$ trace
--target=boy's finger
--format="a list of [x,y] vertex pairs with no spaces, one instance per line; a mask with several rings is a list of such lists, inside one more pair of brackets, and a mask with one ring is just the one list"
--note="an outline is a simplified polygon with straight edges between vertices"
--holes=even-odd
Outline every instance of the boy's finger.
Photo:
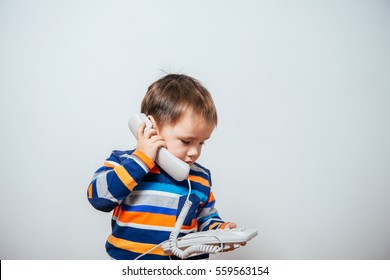
[[146,128],[146,124],[143,122],[142,122],[139,127],[137,133],[137,137],[138,139],[142,137],[143,137],[145,128]]

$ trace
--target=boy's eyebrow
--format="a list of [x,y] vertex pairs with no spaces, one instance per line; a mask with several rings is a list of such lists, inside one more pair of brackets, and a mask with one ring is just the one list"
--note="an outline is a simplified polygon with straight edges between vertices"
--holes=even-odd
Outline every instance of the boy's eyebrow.
[[[194,136],[182,136],[180,137],[186,139],[191,140],[195,140],[200,139],[198,137]],[[201,140],[204,141],[205,141],[209,139],[211,137],[207,137],[207,138]]]

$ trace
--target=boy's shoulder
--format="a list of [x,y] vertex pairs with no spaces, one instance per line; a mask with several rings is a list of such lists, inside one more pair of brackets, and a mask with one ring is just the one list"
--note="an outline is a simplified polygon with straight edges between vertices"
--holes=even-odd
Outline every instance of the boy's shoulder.
[[211,174],[210,170],[200,164],[196,162],[191,166],[191,170],[192,170],[196,172],[202,173],[209,177],[211,177]]
[[107,160],[109,160],[114,161],[119,163],[131,157],[131,156],[135,150],[135,149],[131,150],[113,150],[111,154]]
[[208,181],[209,187],[213,186],[212,185],[211,171],[207,168],[196,162],[192,165],[191,164],[191,168],[190,175],[192,172],[192,175],[198,176]]

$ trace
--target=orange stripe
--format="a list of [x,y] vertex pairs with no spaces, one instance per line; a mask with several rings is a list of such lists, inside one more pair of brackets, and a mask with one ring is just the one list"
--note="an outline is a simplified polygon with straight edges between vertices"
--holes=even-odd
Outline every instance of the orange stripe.
[[175,224],[176,220],[176,216],[162,214],[158,214],[143,212],[130,212],[122,211],[119,216],[118,218],[120,222],[127,223],[132,222],[130,223],[149,225],[156,226],[173,227]]
[[181,228],[184,230],[198,229],[196,228],[198,228],[198,224],[196,219],[193,219],[191,225],[189,226],[185,226],[184,224]]
[[[176,222],[176,217],[162,214],[157,214],[141,212],[131,212],[121,211],[119,206],[114,209],[113,215],[121,222],[125,223],[129,222],[139,224],[145,224],[155,226],[173,227]],[[190,226],[183,225],[181,228],[185,230],[197,229],[198,227],[197,219],[193,219]]]
[[213,229],[218,227],[221,223],[219,222],[215,222],[209,226],[209,229]]
[[104,164],[103,165],[110,168],[114,168],[116,165],[114,165],[108,162],[104,162]]
[[120,206],[119,205],[115,207],[113,212],[113,216],[118,217],[121,210]]
[[122,165],[119,165],[114,168],[114,170],[115,172],[124,185],[131,191],[133,190],[133,189],[137,184],[137,183],[126,170]]
[[161,173],[157,166],[155,166],[148,172],[151,173],[160,174]]
[[[141,243],[135,242],[130,241],[119,238],[113,237],[115,236],[110,235],[107,241],[116,247],[134,252],[142,254],[142,253],[146,252],[156,246],[156,244]],[[165,255],[160,245],[159,247],[158,247],[150,253],[160,255]]]
[[210,202],[215,201],[215,196],[214,198],[213,192],[210,192],[210,194],[207,202]]
[[155,165],[154,161],[153,161],[146,155],[142,152],[138,150],[135,150],[133,153],[133,155],[137,156],[140,159],[150,168],[148,169],[152,169]]
[[199,176],[191,175],[189,175],[189,179],[192,181],[197,182],[205,186],[210,187],[209,181]]
[[92,197],[92,183],[91,183],[88,188],[88,198],[91,199]]
[[226,222],[222,224],[221,225],[219,228],[220,229],[225,229],[226,227],[226,226],[230,223]]

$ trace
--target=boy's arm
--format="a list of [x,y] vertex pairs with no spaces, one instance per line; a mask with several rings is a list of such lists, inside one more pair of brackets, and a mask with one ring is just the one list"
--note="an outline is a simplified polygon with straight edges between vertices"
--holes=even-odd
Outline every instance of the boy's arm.
[[234,228],[237,226],[233,223],[227,222],[225,222],[221,219],[217,210],[215,207],[215,199],[213,194],[210,190],[210,194],[207,202],[203,205],[202,204],[202,209],[199,214],[198,217],[199,231],[213,230],[218,229],[223,229],[227,227]]
[[114,151],[101,168],[96,171],[89,186],[87,191],[88,199],[94,208],[106,212],[113,210],[123,199],[129,195],[132,191],[155,164],[150,158],[138,150],[136,150],[132,153],[123,153]]

